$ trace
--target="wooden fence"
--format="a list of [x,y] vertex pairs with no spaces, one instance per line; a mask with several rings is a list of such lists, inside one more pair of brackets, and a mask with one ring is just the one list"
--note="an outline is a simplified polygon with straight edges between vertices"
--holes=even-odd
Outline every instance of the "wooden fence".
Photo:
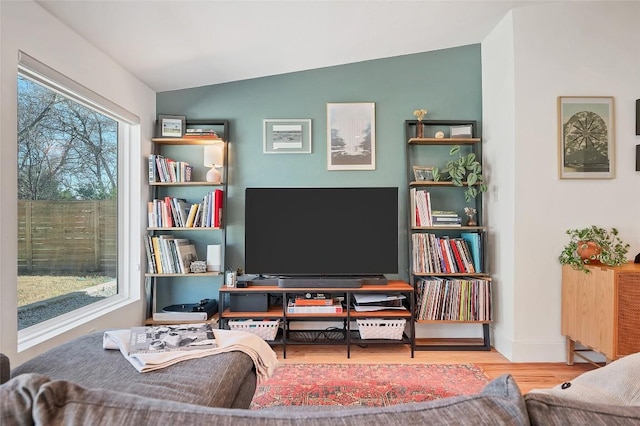
[[70,201],[18,201],[18,274],[66,273],[73,274],[93,274],[98,273],[114,277],[117,269],[117,202],[113,200],[87,201]]

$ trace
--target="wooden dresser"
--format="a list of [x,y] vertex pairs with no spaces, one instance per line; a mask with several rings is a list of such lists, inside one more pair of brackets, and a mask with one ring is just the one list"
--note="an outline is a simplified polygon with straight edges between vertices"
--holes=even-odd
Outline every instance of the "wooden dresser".
[[575,355],[592,362],[575,348],[576,343],[604,355],[608,363],[622,356],[640,351],[640,264],[630,263],[616,267],[600,265],[587,267],[591,273],[585,273],[564,265],[562,271],[562,321],[561,330],[567,341],[567,364],[573,365]]

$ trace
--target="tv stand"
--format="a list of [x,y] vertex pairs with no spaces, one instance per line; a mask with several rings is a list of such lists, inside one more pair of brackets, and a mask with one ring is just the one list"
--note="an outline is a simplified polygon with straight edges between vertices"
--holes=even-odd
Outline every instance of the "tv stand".
[[359,277],[351,276],[287,276],[278,278],[278,287],[285,288],[358,288],[362,287],[363,279]]
[[[219,290],[219,329],[230,328],[229,321],[253,320],[256,334],[265,325],[279,327],[275,336],[266,338],[269,344],[281,347],[283,359],[287,357],[287,348],[291,345],[319,345],[323,344],[342,345],[346,346],[346,356],[350,358],[352,345],[367,347],[375,344],[408,345],[413,359],[415,346],[415,331],[413,317],[415,306],[415,287],[404,281],[391,279],[386,285],[364,285],[358,288],[284,288],[277,286],[250,286],[243,288],[222,286]],[[289,312],[288,301],[301,297],[306,293],[329,293],[331,298],[342,299],[342,312],[313,312]],[[399,294],[406,296],[404,302],[406,309],[386,309],[375,311],[357,311],[352,304],[357,294],[372,294],[380,295]],[[360,331],[358,321],[374,319],[392,321],[405,320],[406,327],[400,339],[379,335],[363,336]],[[269,305],[267,310],[251,311],[231,311],[231,297],[247,299],[260,298],[265,295],[271,295],[267,299]],[[342,322],[342,327],[336,327],[334,322]],[[387,323],[382,322],[380,327],[385,328]]]

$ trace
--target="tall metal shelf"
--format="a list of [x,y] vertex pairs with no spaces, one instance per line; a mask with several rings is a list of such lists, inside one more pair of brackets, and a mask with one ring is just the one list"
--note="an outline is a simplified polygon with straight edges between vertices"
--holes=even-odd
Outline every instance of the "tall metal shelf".
[[[465,154],[473,152],[482,163],[482,142],[477,133],[477,123],[473,120],[407,120],[405,124],[406,146],[405,156],[408,187],[407,207],[408,213],[408,243],[410,284],[414,287],[416,298],[421,297],[419,281],[423,279],[433,277],[445,279],[461,279],[467,277],[486,281],[491,292],[492,287],[487,258],[487,229],[482,223],[482,194],[478,194],[468,205],[464,200],[463,192],[464,188],[456,186],[449,180],[415,180],[413,166],[437,166],[441,168],[448,159],[448,150],[457,144]],[[414,267],[413,234],[430,233],[438,237],[455,238],[467,232],[479,234],[482,244],[480,251],[482,258],[482,271],[475,273],[453,272],[417,272]],[[416,300],[415,324],[438,325],[477,324],[482,327],[482,338],[417,338],[415,342],[415,350],[490,350],[491,300],[489,296],[489,319],[477,320],[458,320],[418,319],[420,300]],[[412,189],[429,191],[433,202],[439,210],[455,210],[463,218],[462,210],[465,205],[476,208],[477,213],[477,224],[472,226],[418,226],[412,225],[412,215],[416,214],[412,209],[411,195]],[[466,137],[450,137],[451,126],[468,126],[472,133]],[[418,132],[418,126],[422,126],[422,132]]]

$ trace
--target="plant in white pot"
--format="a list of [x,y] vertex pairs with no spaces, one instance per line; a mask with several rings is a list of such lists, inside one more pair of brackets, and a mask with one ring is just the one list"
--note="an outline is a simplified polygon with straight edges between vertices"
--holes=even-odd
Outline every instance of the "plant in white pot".
[[559,257],[560,264],[570,265],[575,269],[584,271],[586,273],[590,272],[584,265],[595,264],[602,264],[610,266],[618,266],[628,262],[626,255],[630,246],[618,236],[619,232],[616,228],[606,229],[593,225],[589,227],[580,229],[567,229],[566,234],[570,236],[570,240],[564,248]]

